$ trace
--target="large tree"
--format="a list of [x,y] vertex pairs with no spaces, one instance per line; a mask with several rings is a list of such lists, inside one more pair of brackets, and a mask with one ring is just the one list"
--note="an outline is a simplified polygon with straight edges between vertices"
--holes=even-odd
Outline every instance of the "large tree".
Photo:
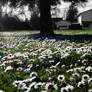
[[66,20],[72,23],[72,22],[76,22],[77,20],[77,15],[78,11],[75,3],[73,2],[72,2],[67,13],[67,16]]
[[[51,13],[50,14],[51,9],[51,5],[54,4],[58,4],[56,3],[60,1],[58,0],[0,0],[4,3],[7,3],[5,2],[10,1],[11,2],[11,6],[14,6],[15,7],[27,4],[31,5],[30,6],[30,8],[34,6],[36,2],[39,6],[40,14],[40,26],[41,26],[40,30],[40,34],[44,36],[53,36],[54,34],[52,26]],[[87,1],[88,0],[63,0],[65,1],[79,3]]]

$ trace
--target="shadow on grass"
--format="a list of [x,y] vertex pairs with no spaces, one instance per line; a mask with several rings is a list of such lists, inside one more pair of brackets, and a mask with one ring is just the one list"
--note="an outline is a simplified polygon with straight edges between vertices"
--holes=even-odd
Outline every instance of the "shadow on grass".
[[[48,39],[51,39],[49,40],[54,39],[57,41],[62,41],[69,40],[71,42],[82,42],[80,43],[87,42],[92,42],[92,35],[87,34],[89,35],[85,34],[71,35],[65,35],[59,34],[55,34],[55,36],[53,37],[49,36],[51,37],[48,37]],[[15,33],[14,32],[14,36],[13,35],[11,35],[8,37],[13,37],[11,36],[15,37],[19,37],[17,36],[21,37],[24,36],[25,37],[29,37],[30,40],[31,38],[35,40],[40,40],[41,41],[46,39],[46,37],[42,36],[40,36],[40,33],[28,34],[24,35],[22,34],[20,35],[19,33],[19,35]],[[9,36],[6,34],[7,36],[5,37],[7,37]]]
[[[92,42],[92,35],[79,35],[81,34],[75,35],[65,35],[59,34],[55,34],[55,36],[53,37],[48,37],[48,39],[56,39],[56,41],[62,41],[69,40],[71,42],[82,42],[80,43],[87,42]],[[34,34],[31,36],[34,40],[41,39],[39,40],[43,40],[47,37],[42,37],[44,38],[40,37],[40,34]]]
[[92,42],[92,35],[62,35],[58,34],[60,35],[56,35],[56,40],[68,40],[72,42],[86,42],[84,41]]

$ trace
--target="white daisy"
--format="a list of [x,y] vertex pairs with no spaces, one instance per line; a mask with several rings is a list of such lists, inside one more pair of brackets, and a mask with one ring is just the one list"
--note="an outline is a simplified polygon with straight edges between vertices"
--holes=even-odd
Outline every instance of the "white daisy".
[[23,90],[27,88],[25,83],[19,83],[18,85],[18,89],[22,89]]
[[69,86],[66,86],[66,90],[69,91],[71,91],[75,88],[71,85],[67,85]]
[[92,67],[90,66],[89,66],[85,69],[89,72],[92,72]]
[[13,70],[13,67],[12,66],[8,66],[5,70],[5,72]]
[[37,75],[37,73],[36,72],[32,72],[31,74],[30,72],[30,77],[38,76]]
[[35,83],[37,82],[32,82],[29,86],[30,89],[37,84]]
[[92,78],[89,78],[88,80],[88,84],[92,84]]
[[61,92],[66,92],[66,90],[67,92],[66,87],[62,87],[61,90]]
[[47,92],[45,89],[44,91],[40,91],[43,92]]
[[9,60],[14,58],[14,55],[10,54],[7,56],[7,60],[8,58]]
[[59,75],[57,78],[58,80],[62,82],[63,81],[65,80],[65,76],[63,75]]
[[49,82],[45,85],[45,88],[46,90],[51,89],[57,90],[57,85],[53,83]]
[[83,75],[82,76],[82,80],[84,80],[84,81],[89,79],[89,75],[85,74]]
[[73,71],[78,72],[82,72],[82,69],[79,67],[77,67],[73,69],[75,70]]
[[14,54],[17,58],[18,57],[24,56],[19,52],[18,52]]
[[68,72],[66,73],[73,72],[73,69],[70,69],[66,71]]
[[82,79],[78,84],[77,86],[80,87],[84,85],[85,85],[85,83]]
[[92,89],[89,89],[88,92],[92,92]]
[[21,67],[19,67],[18,66],[17,71],[23,71],[23,68]]
[[28,82],[32,82],[33,78],[34,77],[23,80],[23,82],[28,83]]
[[36,89],[43,86],[45,84],[40,82],[38,83],[33,87]]
[[5,92],[2,90],[0,90],[0,92]]
[[16,88],[18,84],[18,81],[14,81],[13,84]]
[[73,73],[72,76],[75,77],[79,77],[80,76],[79,73]]

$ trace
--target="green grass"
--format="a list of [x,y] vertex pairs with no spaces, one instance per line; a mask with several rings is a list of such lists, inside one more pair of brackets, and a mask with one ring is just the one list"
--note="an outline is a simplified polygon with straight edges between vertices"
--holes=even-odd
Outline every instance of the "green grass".
[[11,30],[7,31],[8,30],[4,31],[0,31],[3,32],[26,32],[35,33],[39,33],[41,31],[37,30]]
[[54,32],[57,34],[68,35],[92,35],[92,30],[55,30]]
[[[67,35],[92,35],[92,30],[54,30],[55,35],[56,34]],[[30,34],[34,34],[39,33],[41,32],[38,30],[32,30],[34,31],[30,30],[18,30],[14,31],[3,31],[6,32],[30,32]]]

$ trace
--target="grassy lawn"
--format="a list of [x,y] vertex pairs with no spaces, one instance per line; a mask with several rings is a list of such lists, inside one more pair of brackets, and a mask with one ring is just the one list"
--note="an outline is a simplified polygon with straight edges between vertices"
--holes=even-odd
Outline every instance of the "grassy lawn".
[[[70,35],[92,35],[92,30],[54,30],[55,34]],[[39,33],[41,32],[38,30],[30,31],[32,30],[19,30],[21,31],[17,30],[15,31],[3,31],[6,32],[30,32],[30,34],[34,34]],[[1,32],[0,31],[0,33],[1,33]]]
[[68,35],[92,35],[92,30],[55,30],[54,32],[57,34]]
[[[56,34],[69,35],[92,35],[92,30],[54,30],[55,35]],[[21,31],[17,30],[15,31],[3,31],[6,32],[11,32],[9,33],[14,32],[30,32],[30,34],[34,34],[39,33],[41,32],[38,30],[30,31],[32,30],[19,30]],[[0,33],[1,35],[1,31]]]

